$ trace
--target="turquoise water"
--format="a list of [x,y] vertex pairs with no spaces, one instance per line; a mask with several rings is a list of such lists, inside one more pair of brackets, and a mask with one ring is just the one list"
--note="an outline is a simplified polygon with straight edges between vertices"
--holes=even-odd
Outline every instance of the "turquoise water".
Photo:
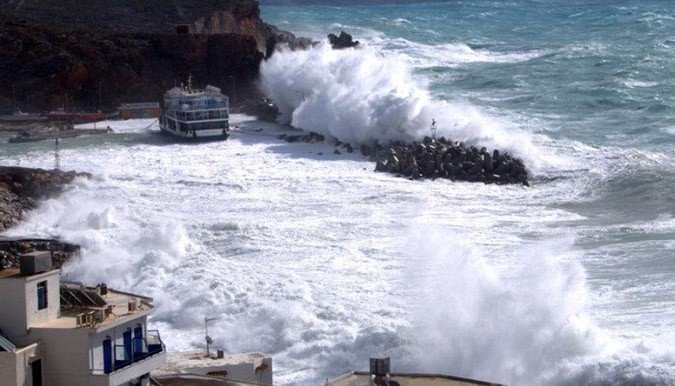
[[262,6],[264,20],[300,35],[321,39],[328,33],[338,33],[342,28],[362,41],[388,51],[402,52],[414,60],[416,72],[430,82],[429,88],[438,98],[451,99],[462,98],[501,114],[508,115],[521,127],[556,138],[572,139],[591,145],[626,146],[669,151],[675,143],[675,101],[675,5],[668,1],[639,2],[635,1],[458,1],[402,5],[352,6]]
[[[615,366],[607,363],[585,364],[580,376],[562,380],[560,384],[675,384],[673,351],[675,322],[675,196],[675,1],[486,1],[479,0],[383,5],[262,5],[262,18],[283,29],[324,42],[328,33],[348,32],[361,42],[360,54],[369,58],[359,61],[348,54],[321,53],[306,59],[299,54],[288,60],[279,59],[262,68],[272,91],[283,88],[274,84],[274,76],[291,76],[286,88],[301,88],[307,70],[294,79],[291,72],[278,70],[300,62],[305,69],[325,65],[326,78],[345,87],[326,87],[327,93],[360,95],[346,102],[318,96],[339,110],[368,101],[385,88],[408,95],[427,92],[435,109],[448,109],[451,113],[435,117],[453,138],[503,147],[531,161],[533,178],[539,189],[553,189],[549,196],[531,202],[533,212],[538,205],[576,215],[578,219],[555,221],[548,236],[572,234],[592,293],[589,311],[598,325],[632,341],[660,340],[658,366],[649,361]],[[294,107],[291,124],[321,127],[321,120],[308,117],[311,107],[329,117],[331,109],[308,103]],[[372,123],[378,111],[370,107],[363,112],[357,108],[350,114],[365,114]],[[337,136],[356,137],[348,131],[332,126],[327,131]],[[313,80],[314,90],[323,86],[320,76]],[[275,93],[285,107],[287,94]],[[521,234],[522,238],[540,239],[541,235]],[[347,82],[340,76],[354,76],[359,81]],[[404,63],[403,76],[393,63]],[[414,93],[404,88],[414,82]],[[389,77],[380,75],[394,67]],[[430,121],[431,115],[423,113],[424,119]],[[339,115],[333,118],[350,122]],[[456,370],[451,364],[445,370]]]
[[[152,296],[156,308],[151,320],[172,352],[204,349],[204,317],[218,317],[208,328],[215,347],[231,352],[261,351],[274,357],[275,384],[310,386],[355,369],[367,369],[368,356],[390,355],[395,371],[446,373],[514,385],[675,385],[675,83],[675,3],[663,1],[458,1],[392,5],[261,5],[263,19],[282,28],[323,42],[304,52],[280,51],[261,65],[260,87],[281,107],[281,122],[328,135],[353,144],[420,139],[435,118],[440,136],[510,152],[526,161],[532,186],[499,186],[445,181],[412,181],[373,171],[375,165],[356,152],[336,154],[333,143],[288,143],[277,138],[291,129],[233,113],[229,140],[199,144],[173,143],[160,135],[154,120],[109,121],[115,133],[60,141],[61,168],[92,173],[92,178],[75,182],[60,196],[46,201],[6,236],[60,237],[82,245],[82,258],[63,267],[66,278]],[[55,163],[52,142],[7,144],[8,134],[0,134],[0,164],[49,168]],[[335,51],[327,47],[324,36],[345,29],[363,44],[360,49]]]

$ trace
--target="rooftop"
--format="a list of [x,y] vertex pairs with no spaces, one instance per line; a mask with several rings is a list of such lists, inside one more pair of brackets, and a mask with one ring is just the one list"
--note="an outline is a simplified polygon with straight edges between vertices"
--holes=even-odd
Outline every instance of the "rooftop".
[[[447,375],[437,374],[396,373],[391,373],[391,380],[397,382],[402,386],[476,386],[480,385],[485,386],[501,386],[500,384],[481,381]],[[370,385],[371,375],[367,372],[352,372],[328,382],[326,386],[353,386]]]
[[165,376],[183,374],[186,369],[203,368],[219,367],[227,365],[234,365],[244,363],[253,363],[258,367],[267,356],[259,353],[226,354],[223,358],[207,357],[204,353],[188,352],[186,353],[171,353],[167,354],[167,361],[166,365],[153,371],[153,376]]
[[0,278],[11,278],[15,277],[17,278],[22,276],[24,276],[20,274],[20,270],[17,268],[11,268],[7,269],[4,269],[0,270]]
[[60,317],[34,327],[39,328],[61,328],[65,329],[78,328],[100,328],[115,324],[140,315],[147,314],[153,309],[150,298],[125,292],[109,289],[104,284],[96,287],[86,287],[80,283],[62,282],[60,288],[61,302]]

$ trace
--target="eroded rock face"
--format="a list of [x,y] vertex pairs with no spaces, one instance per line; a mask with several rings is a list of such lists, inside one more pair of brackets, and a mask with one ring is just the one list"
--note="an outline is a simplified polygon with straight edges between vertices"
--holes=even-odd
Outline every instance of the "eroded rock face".
[[79,173],[72,171],[33,169],[17,167],[0,167],[0,232],[18,224],[26,212],[35,208],[41,200],[61,193],[66,185],[70,183],[77,177],[88,177],[88,173]]
[[[251,36],[234,34],[206,35],[129,34],[125,35],[102,34],[90,31],[55,32],[45,26],[27,23],[0,29],[0,79],[0,94],[12,96],[15,91],[18,102],[30,99],[31,110],[48,111],[57,106],[67,106],[71,109],[90,111],[100,108],[101,101],[105,110],[112,110],[124,102],[161,101],[166,90],[185,81],[191,73],[197,86],[202,87],[208,83],[221,88],[228,95],[236,88],[235,102],[252,93],[256,94],[254,82],[258,74],[258,68],[264,54],[258,51],[255,39]],[[0,25],[9,21],[0,15]],[[5,113],[12,107],[4,105]]]
[[[65,2],[61,0],[23,0],[0,3],[0,93],[0,113],[11,113],[14,96],[23,110],[28,110],[22,101],[29,101],[31,111],[46,111],[66,105],[70,110],[97,110],[112,111],[123,102],[161,101],[165,91],[185,81],[190,73],[198,87],[210,84],[219,87],[236,102],[260,97],[255,84],[260,63],[266,55],[271,55],[279,44],[302,48],[312,44],[308,39],[300,39],[260,20],[258,2],[250,0],[176,0],[172,1],[150,0],[141,2],[128,0],[77,2]],[[176,24],[189,25],[188,34],[176,34]]]

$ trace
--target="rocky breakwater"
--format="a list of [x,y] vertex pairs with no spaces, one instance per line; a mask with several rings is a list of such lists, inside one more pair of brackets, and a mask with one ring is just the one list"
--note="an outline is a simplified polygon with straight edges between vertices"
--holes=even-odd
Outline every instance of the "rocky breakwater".
[[522,160],[512,156],[508,153],[502,153],[497,149],[489,153],[485,147],[479,148],[448,140],[444,138],[434,139],[426,136],[422,142],[416,142],[408,145],[394,144],[375,153],[377,161],[375,170],[381,172],[389,172],[414,179],[431,178],[429,179],[444,178],[452,180],[501,184],[520,184],[529,186],[527,170]]
[[18,239],[0,239],[0,270],[5,269],[15,269],[20,267],[20,255],[34,251],[46,251],[51,252],[52,260],[52,267],[56,269],[60,268],[67,261],[73,257],[79,255],[80,249],[79,245],[52,239],[16,238]]
[[65,186],[70,183],[77,177],[88,177],[88,173],[79,173],[72,171],[48,170],[17,167],[8,167],[0,166],[0,232],[5,230],[19,223],[27,211],[35,209],[41,200],[54,196],[62,192]]

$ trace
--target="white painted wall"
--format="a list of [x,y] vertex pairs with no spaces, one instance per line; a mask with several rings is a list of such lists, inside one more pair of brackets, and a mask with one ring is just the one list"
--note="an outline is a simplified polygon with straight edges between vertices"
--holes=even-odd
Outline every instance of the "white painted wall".
[[33,338],[41,342],[43,362],[43,385],[65,386],[86,385],[89,374],[89,352],[88,348],[89,334],[88,329],[81,328],[75,329],[33,328],[30,334]]
[[148,373],[155,368],[165,364],[165,354],[158,355],[150,360],[140,362],[108,375],[103,374],[103,342],[108,335],[116,344],[123,345],[123,333],[130,328],[133,336],[133,330],[139,322],[144,328],[145,334],[147,317],[144,315],[118,325],[112,325],[109,329],[101,328],[97,330],[89,328],[63,329],[34,327],[31,331],[31,336],[38,339],[44,344],[43,363],[44,384],[54,386],[126,385],[128,381]]
[[[46,273],[28,276],[26,280],[25,294],[26,298],[26,313],[28,327],[30,327],[58,318],[60,314],[60,270],[54,270]],[[47,281],[48,308],[42,310],[38,310],[38,300],[37,293],[38,283]]]
[[[59,279],[60,270],[54,270],[49,272],[27,276],[19,276],[0,279],[0,318],[0,327],[4,336],[17,345],[25,345],[31,342],[27,334],[29,327],[54,319],[58,318],[60,310]],[[37,296],[37,289],[38,283],[47,281],[48,308],[38,311]]]
[[[214,366],[185,367],[184,372],[201,375],[206,375],[210,372],[219,371],[223,370],[227,371],[226,379],[248,382],[258,383],[266,385],[272,385],[273,383],[272,358],[266,357],[260,361],[256,361],[234,364],[230,364]],[[269,367],[266,370],[256,373],[255,369],[263,363]]]
[[30,365],[32,361],[39,359],[38,352],[38,344],[32,344],[32,345],[19,349],[14,352],[8,352],[0,351],[0,386],[32,386],[32,371]]
[[25,280],[14,278],[4,278],[0,280],[0,328],[4,336],[15,344],[19,344],[18,340],[25,336],[27,332],[26,304],[25,301]]
[[18,371],[17,354],[14,352],[8,352],[0,351],[0,386],[23,386],[23,382],[25,381],[25,373],[23,370],[19,375]]

